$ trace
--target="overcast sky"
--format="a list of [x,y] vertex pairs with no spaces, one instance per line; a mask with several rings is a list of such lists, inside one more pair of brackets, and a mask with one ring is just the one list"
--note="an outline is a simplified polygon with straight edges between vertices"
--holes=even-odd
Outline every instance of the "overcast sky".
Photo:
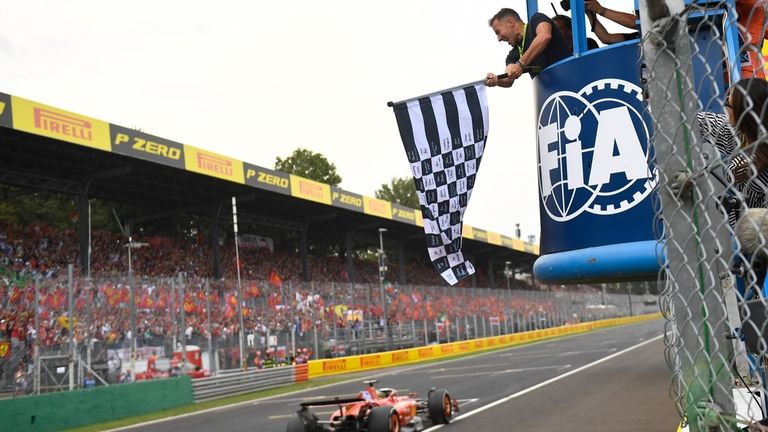
[[[299,146],[321,153],[336,165],[344,189],[369,196],[393,178],[411,175],[391,108],[385,104],[482,79],[488,71],[502,73],[509,46],[498,42],[486,21],[502,7],[512,7],[525,14],[524,0],[392,0],[381,2],[350,0],[271,2],[254,1],[141,0],[123,1],[100,0],[0,0],[0,92],[8,93],[226,155],[272,169],[276,156],[286,157]],[[518,222],[524,236],[539,235],[539,222],[535,144],[535,116],[531,79],[523,76],[511,89],[488,88],[490,127],[486,150],[465,218],[467,225],[513,236]],[[548,2],[540,2],[541,11],[551,16],[552,8]]]

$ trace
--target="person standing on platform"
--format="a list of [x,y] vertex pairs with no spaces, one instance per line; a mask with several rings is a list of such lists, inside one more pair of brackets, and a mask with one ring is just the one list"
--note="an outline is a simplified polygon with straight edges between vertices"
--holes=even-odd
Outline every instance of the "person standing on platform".
[[527,71],[534,78],[539,71],[571,55],[564,38],[551,19],[543,14],[537,13],[532,16],[529,23],[524,23],[515,9],[503,8],[489,20],[489,25],[494,31],[499,42],[507,42],[512,48],[506,58],[506,67],[505,72],[508,76],[500,79],[495,73],[488,73],[484,84],[489,87],[510,87],[516,79]]

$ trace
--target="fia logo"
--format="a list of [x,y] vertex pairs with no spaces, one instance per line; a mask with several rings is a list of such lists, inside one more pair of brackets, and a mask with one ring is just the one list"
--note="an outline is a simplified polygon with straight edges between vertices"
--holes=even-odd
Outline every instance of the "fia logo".
[[643,119],[642,89],[634,84],[620,79],[603,79],[591,83],[578,92],[563,91],[551,95],[543,104],[539,115],[537,141],[540,196],[545,210],[552,220],[562,222],[572,220],[585,212],[596,215],[611,215],[626,211],[644,200],[656,186],[658,179],[658,170],[650,164],[649,145],[649,130]]

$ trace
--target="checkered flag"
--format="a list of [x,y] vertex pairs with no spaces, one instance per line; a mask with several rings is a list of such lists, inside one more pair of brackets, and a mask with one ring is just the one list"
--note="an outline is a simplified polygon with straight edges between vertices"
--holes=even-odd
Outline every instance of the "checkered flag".
[[465,260],[461,252],[463,216],[471,195],[483,153],[488,130],[488,116],[485,87],[481,81],[460,87],[392,104],[405,150],[411,167],[423,217],[429,256],[436,269],[451,286],[476,271],[471,263]]

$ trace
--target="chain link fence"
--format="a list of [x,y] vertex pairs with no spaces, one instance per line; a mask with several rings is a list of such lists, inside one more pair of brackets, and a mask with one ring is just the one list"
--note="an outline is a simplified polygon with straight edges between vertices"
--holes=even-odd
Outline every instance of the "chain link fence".
[[[73,389],[95,385],[109,385],[165,375],[175,367],[174,359],[189,358],[188,371],[216,373],[234,369],[275,366],[314,359],[358,354],[469,339],[657,311],[654,294],[633,295],[597,292],[555,291],[533,291],[425,286],[241,280],[243,307],[238,306],[237,281],[188,278],[132,278],[124,277],[87,279],[78,277],[22,278],[10,272],[0,279],[0,393],[5,397]],[[383,326],[382,292],[387,303],[387,327]],[[245,326],[244,346],[240,347],[240,312]],[[132,297],[136,308],[130,311]]]
[[666,357],[673,375],[671,392],[684,423],[690,430],[739,430],[742,426],[762,431],[758,421],[765,418],[766,342],[764,335],[766,308],[765,268],[767,228],[766,195],[768,188],[768,163],[766,141],[766,117],[768,89],[761,49],[765,27],[765,3],[753,1],[694,2],[686,5],[682,0],[646,0],[640,4],[643,51],[641,61],[647,69],[647,113],[652,119],[654,152],[650,163],[658,168],[660,179],[656,204],[660,244],[660,281],[665,285],[659,302],[666,319]]

